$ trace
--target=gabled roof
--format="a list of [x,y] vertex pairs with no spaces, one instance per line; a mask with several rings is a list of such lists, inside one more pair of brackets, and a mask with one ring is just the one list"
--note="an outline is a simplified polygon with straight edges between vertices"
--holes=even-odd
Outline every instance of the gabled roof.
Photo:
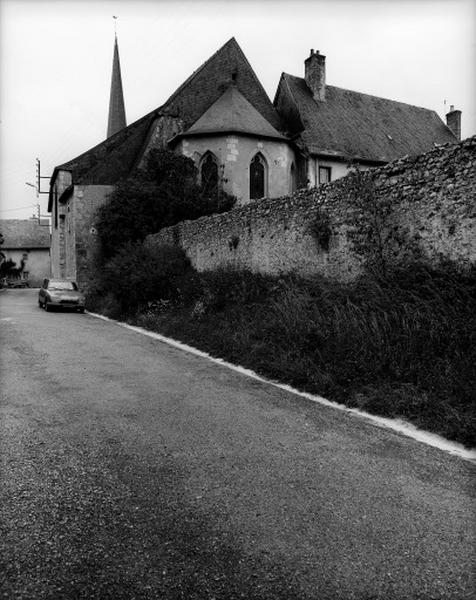
[[[405,155],[415,155],[430,150],[434,145],[457,141],[454,135],[434,111],[395,101],[326,85],[326,101],[315,101],[304,79],[283,73],[275,99],[275,105],[285,106],[288,117],[288,126],[292,133],[299,133],[299,142],[309,153],[366,160],[376,162],[388,162]],[[287,99],[283,103],[283,95]]]
[[252,105],[273,127],[280,128],[281,124],[279,116],[235,39],[231,39],[195,71],[170,97],[163,105],[81,155],[56,167],[51,178],[52,184],[59,169],[72,172],[74,184],[111,185],[128,176],[138,163],[147,146],[150,135],[157,118],[163,115],[180,117],[186,127],[190,127],[223,93],[233,79],[242,94]]
[[161,115],[159,110],[150,113],[99,144],[73,159],[56,167],[52,177],[52,183],[57,170],[66,170],[72,172],[74,183],[105,185],[115,183],[122,177],[126,177],[136,164],[137,156],[148,137],[149,131],[156,118]]
[[236,85],[231,85],[205,112],[182,136],[201,135],[221,133],[235,133],[250,134],[261,137],[286,140],[286,138],[275,129],[253,106],[240,92]]
[[0,247],[0,251],[3,249],[34,249],[43,248],[48,249],[50,246],[50,237],[48,221],[43,221],[41,226],[36,219],[23,220],[17,219],[0,220],[0,232],[3,236],[4,242]]
[[281,126],[280,117],[265,91],[247,59],[234,37],[233,37],[194,72],[172,95],[161,108],[166,111],[179,116],[184,120],[185,127],[190,127],[223,93],[233,80],[237,87],[243,95],[272,126],[279,130]]

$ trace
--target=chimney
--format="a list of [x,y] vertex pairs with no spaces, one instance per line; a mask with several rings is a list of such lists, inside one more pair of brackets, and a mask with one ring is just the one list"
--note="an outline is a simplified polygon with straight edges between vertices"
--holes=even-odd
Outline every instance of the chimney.
[[446,121],[447,125],[459,141],[461,141],[461,114],[462,114],[460,110],[455,110],[453,105],[450,105],[450,111],[446,115]]
[[311,49],[309,57],[305,61],[305,81],[312,93],[315,100],[318,101],[325,101],[325,55],[320,55],[319,50],[315,51]]

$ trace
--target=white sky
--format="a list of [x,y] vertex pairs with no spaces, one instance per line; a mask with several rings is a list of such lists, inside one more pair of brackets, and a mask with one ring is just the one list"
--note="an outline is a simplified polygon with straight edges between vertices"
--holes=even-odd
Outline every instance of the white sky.
[[[446,101],[462,111],[462,137],[476,134],[476,0],[189,0],[97,1],[69,0],[0,0],[0,143],[0,218],[27,218],[33,214],[37,200],[34,189],[24,183],[35,183],[35,158],[41,159],[42,175],[51,175],[52,169],[102,141],[106,133],[114,33],[112,14],[118,16],[118,38],[128,125],[163,103],[171,93],[197,68],[233,35],[237,40],[272,101],[282,71],[303,77],[303,62],[312,47],[326,55],[327,83],[432,109],[444,119]],[[40,196],[41,212],[46,214],[47,195]],[[47,190],[46,178],[42,189]]]

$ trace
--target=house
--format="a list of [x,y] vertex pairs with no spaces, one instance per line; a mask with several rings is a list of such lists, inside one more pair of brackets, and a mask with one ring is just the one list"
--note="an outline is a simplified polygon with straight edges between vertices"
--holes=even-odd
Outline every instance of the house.
[[382,165],[406,155],[418,155],[432,149],[435,145],[460,141],[461,111],[451,109],[445,125],[434,111],[391,100],[332,86],[326,84],[326,57],[313,50],[305,61],[304,78],[282,73],[275,97],[274,104],[287,128],[287,132],[294,141],[305,158],[308,185],[314,186],[342,177],[348,172],[349,164],[359,164],[362,168]]
[[40,286],[44,278],[50,277],[50,233],[48,220],[39,221],[35,219],[23,220],[17,219],[0,220],[0,231],[4,241],[0,248],[2,262],[12,260],[15,264],[14,269],[8,274],[8,278],[28,281],[29,285],[33,287]]
[[461,111],[451,111],[446,126],[434,111],[326,85],[324,56],[314,50],[305,61],[304,78],[283,74],[272,104],[236,40],[232,38],[192,74],[163,105],[126,127],[117,44],[115,39],[108,133],[107,139],[81,155],[55,168],[51,178],[48,209],[52,214],[52,276],[77,278],[81,283],[97,249],[94,215],[116,183],[142,165],[145,157],[151,148],[170,148],[192,158],[196,164],[201,182],[206,185],[217,185],[237,197],[239,206],[264,197],[272,198],[286,195],[305,185],[314,186],[345,175],[351,162],[367,167],[380,165],[406,154],[418,154],[438,144],[457,141]]

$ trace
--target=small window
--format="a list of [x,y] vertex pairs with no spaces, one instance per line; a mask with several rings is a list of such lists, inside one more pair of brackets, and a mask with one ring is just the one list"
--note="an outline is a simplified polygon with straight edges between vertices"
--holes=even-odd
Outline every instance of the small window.
[[297,175],[295,166],[294,161],[291,165],[290,172],[290,193],[292,193],[296,191],[297,187]]
[[319,167],[319,184],[322,184],[327,183],[331,181],[331,167]]
[[58,192],[56,187],[55,185],[54,194],[54,224],[56,230],[58,227]]
[[218,167],[216,159],[214,155],[209,151],[205,156],[203,161],[202,161],[200,174],[201,178],[201,184],[204,191],[206,195],[212,195],[216,193],[218,186]]
[[255,155],[250,164],[250,199],[259,199],[265,197],[266,193],[266,163],[264,157],[259,153]]

